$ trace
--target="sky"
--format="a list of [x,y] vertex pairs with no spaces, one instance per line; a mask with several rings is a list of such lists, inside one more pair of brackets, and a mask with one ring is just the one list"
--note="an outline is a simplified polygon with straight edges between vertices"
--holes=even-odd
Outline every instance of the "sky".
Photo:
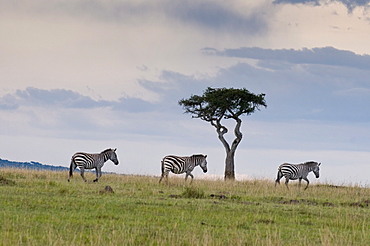
[[[260,0],[201,1],[195,0],[173,1],[166,0],[134,1],[77,0],[68,2],[58,0],[12,1],[0,0],[0,158],[15,161],[37,161],[48,165],[69,166],[71,156],[78,151],[97,153],[107,148],[117,148],[120,165],[107,162],[102,170],[126,174],[160,175],[160,161],[167,154],[186,156],[199,153],[208,155],[208,174],[203,174],[199,167],[194,170],[195,178],[223,178],[225,151],[212,125],[185,113],[177,101],[195,95],[201,95],[207,87],[245,88],[256,94],[264,93],[267,106],[251,115],[242,117],[243,139],[236,152],[235,169],[238,180],[261,178],[274,181],[280,163],[300,163],[312,160],[322,162],[320,183],[370,186],[370,108],[370,31],[370,0]],[[232,142],[234,122],[228,119],[225,123],[229,128],[228,140]],[[318,182],[311,173],[308,179]]]

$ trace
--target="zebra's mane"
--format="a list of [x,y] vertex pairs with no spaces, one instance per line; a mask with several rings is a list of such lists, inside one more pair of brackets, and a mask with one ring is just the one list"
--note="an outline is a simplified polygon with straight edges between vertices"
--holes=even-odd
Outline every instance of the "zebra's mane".
[[200,157],[198,158],[203,157],[204,159],[204,155],[200,154],[195,154],[191,156],[195,158],[198,157]]
[[303,163],[305,165],[312,166],[316,166],[319,164],[317,162],[313,161],[310,161]]
[[108,149],[107,149],[101,152],[102,154],[105,153],[112,151],[112,149],[110,148]]

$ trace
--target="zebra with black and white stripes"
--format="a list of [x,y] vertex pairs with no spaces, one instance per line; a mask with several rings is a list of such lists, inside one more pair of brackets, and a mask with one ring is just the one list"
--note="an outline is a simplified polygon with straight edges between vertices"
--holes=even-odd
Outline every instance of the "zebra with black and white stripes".
[[315,174],[316,178],[319,178],[319,174],[320,168],[318,167],[322,164],[317,162],[311,161],[300,164],[293,164],[285,163],[280,165],[278,169],[277,178],[275,182],[275,187],[277,183],[280,184],[280,179],[285,176],[285,184],[288,189],[289,189],[288,184],[289,180],[294,180],[298,179],[299,181],[299,187],[300,189],[302,179],[303,179],[307,182],[307,186],[305,187],[305,191],[308,187],[309,183],[308,177],[307,179],[308,174],[312,171]]
[[120,164],[119,163],[116,152],[117,149],[106,149],[100,153],[94,154],[79,152],[74,154],[71,159],[68,181],[69,182],[71,177],[73,177],[73,171],[77,168],[75,167],[79,167],[81,176],[85,182],[87,181],[84,176],[84,170],[87,169],[94,169],[95,167],[96,173],[96,179],[92,182],[97,182],[99,178],[100,178],[102,174],[101,169],[106,161],[110,160],[116,165]]
[[160,183],[165,176],[168,183],[168,175],[171,170],[172,173],[179,174],[186,173],[185,180],[185,184],[188,177],[189,175],[192,179],[191,181],[192,183],[194,177],[191,173],[195,167],[199,165],[202,169],[205,174],[207,171],[207,160],[206,162],[207,155],[197,154],[198,155],[194,155],[187,157],[182,157],[171,155],[166,156],[161,160],[162,174],[159,183]]

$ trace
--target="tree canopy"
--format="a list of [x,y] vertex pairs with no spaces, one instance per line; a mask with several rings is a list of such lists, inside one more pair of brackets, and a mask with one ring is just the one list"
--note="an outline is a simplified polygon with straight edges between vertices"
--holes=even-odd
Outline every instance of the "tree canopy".
[[214,88],[208,87],[202,96],[193,95],[188,99],[183,99],[178,102],[185,109],[185,113],[192,113],[194,118],[199,118],[207,122],[220,120],[223,118],[227,119],[229,118],[238,119],[242,114],[250,115],[257,109],[259,110],[260,106],[267,106],[264,98],[266,94],[255,95],[244,88],[240,89],[230,88]]

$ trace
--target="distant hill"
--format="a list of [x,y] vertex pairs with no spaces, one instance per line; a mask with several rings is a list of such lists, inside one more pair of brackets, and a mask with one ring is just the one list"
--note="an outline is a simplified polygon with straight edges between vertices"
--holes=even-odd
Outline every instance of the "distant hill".
[[0,168],[18,168],[27,169],[40,170],[59,171],[65,171],[70,169],[68,167],[58,166],[46,165],[36,162],[33,161],[29,162],[19,162],[11,161],[0,159]]

